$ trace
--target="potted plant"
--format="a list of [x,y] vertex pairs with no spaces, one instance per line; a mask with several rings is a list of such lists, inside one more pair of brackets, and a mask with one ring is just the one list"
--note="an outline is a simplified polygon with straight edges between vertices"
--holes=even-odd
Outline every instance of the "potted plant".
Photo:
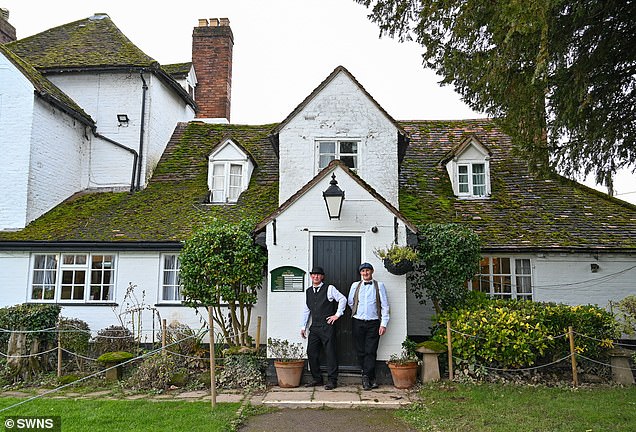
[[402,246],[395,244],[393,244],[386,249],[378,249],[374,251],[375,255],[382,260],[386,269],[392,274],[401,275],[405,274],[413,269],[414,262],[418,259],[418,254],[416,250],[409,246]]
[[288,388],[299,387],[304,367],[305,350],[301,343],[291,343],[285,339],[268,338],[268,350],[274,358],[274,366],[276,370],[278,385],[283,388]]
[[401,389],[407,389],[412,387],[416,384],[419,360],[415,351],[416,343],[407,338],[402,344],[402,349],[400,353],[392,354],[387,363],[392,375],[393,382],[395,387]]

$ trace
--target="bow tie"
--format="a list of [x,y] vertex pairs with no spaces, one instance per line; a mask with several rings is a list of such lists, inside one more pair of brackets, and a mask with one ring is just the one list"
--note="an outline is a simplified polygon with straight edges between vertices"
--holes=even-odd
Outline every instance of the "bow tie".
[[365,281],[364,284],[365,285],[370,285],[374,282],[372,281],[367,281],[369,282]]

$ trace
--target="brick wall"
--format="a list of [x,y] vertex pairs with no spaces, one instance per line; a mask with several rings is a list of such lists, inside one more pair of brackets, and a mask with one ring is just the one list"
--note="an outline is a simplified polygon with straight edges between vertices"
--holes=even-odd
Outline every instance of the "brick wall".
[[0,44],[1,44],[17,40],[16,39],[16,31],[14,27],[8,22],[8,18],[9,12],[5,9],[0,9]]
[[195,92],[195,99],[199,109],[197,118],[224,118],[229,122],[230,118],[233,37],[228,19],[199,19],[199,26],[194,28],[193,32],[192,55],[192,61],[198,81]]

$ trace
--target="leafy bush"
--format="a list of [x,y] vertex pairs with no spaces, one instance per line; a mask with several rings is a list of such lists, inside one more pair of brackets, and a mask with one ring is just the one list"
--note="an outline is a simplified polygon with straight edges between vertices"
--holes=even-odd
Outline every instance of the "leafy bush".
[[157,354],[157,355],[150,356],[143,361],[126,382],[126,386],[133,389],[148,390],[166,390],[177,381],[182,385],[184,380],[184,373],[187,377],[187,372],[179,366],[174,356]]
[[89,353],[90,347],[90,327],[85,321],[74,318],[60,317],[58,328],[60,330],[59,337],[62,348],[74,354],[78,354],[78,356],[70,355],[73,357],[78,370],[82,371],[84,368],[84,361],[81,356],[85,356]]
[[93,341],[93,347],[95,352],[99,355],[109,352],[123,351],[136,352],[136,344],[132,334],[127,328],[113,325],[109,327],[99,330]]
[[576,352],[592,358],[599,358],[604,350],[612,346],[612,341],[616,336],[615,323],[611,314],[595,305],[571,306],[561,304],[506,300],[492,300],[479,293],[472,293],[464,307],[445,311],[437,317],[439,326],[435,332],[434,340],[446,342],[445,322],[450,321],[452,329],[452,346],[456,364],[478,365],[501,368],[518,368],[532,366],[545,359],[550,361],[565,357],[569,354],[569,340],[562,335],[568,332],[568,327],[572,326],[577,335],[575,339]]
[[223,388],[230,389],[242,389],[249,390],[265,388],[265,374],[267,363],[266,359],[254,353],[247,353],[243,354],[237,354],[226,356],[224,360],[224,367],[218,378],[218,385]]
[[631,295],[626,297],[616,304],[617,309],[616,314],[620,327],[620,331],[628,335],[632,335],[636,334],[636,295]]
[[[45,304],[20,304],[8,307],[0,308],[0,328],[11,330],[25,330],[29,331],[42,330],[50,330],[48,331],[29,333],[28,339],[36,338],[42,342],[55,342],[56,334],[53,330],[56,326],[61,309],[59,305]],[[0,340],[5,348],[11,334],[10,332],[0,332]]]

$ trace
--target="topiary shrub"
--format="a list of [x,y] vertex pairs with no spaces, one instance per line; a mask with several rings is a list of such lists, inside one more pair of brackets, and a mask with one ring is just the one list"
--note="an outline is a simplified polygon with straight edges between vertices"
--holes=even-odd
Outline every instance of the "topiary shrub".
[[99,330],[96,336],[93,340],[93,348],[96,355],[100,355],[109,352],[125,351],[130,352],[136,352],[136,345],[132,333],[125,327],[113,325],[109,327]]

